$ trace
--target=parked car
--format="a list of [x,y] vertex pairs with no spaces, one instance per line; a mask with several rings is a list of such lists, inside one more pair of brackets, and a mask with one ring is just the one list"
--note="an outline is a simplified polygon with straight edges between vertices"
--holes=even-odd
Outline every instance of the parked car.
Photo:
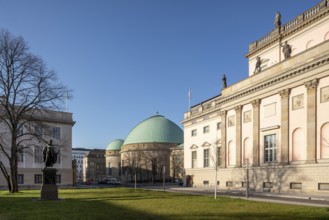
[[107,179],[103,179],[99,181],[98,180],[98,184],[106,184],[107,183]]
[[107,182],[109,184],[116,185],[120,185],[121,183],[121,181],[115,178],[109,178]]

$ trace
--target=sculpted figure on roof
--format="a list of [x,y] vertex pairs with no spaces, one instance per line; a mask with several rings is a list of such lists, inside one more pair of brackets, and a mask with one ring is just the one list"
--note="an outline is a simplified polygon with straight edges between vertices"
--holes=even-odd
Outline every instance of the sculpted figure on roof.
[[222,78],[223,88],[226,88],[227,86],[227,81],[225,73]]
[[258,55],[256,58],[256,63],[254,73],[259,73],[261,70],[261,62],[262,62],[260,57]]
[[286,40],[284,45],[282,45],[282,51],[284,55],[284,57],[285,59],[290,58],[292,50],[291,49],[291,45],[288,44]]
[[281,26],[281,16],[280,12],[276,12],[274,23],[276,28]]

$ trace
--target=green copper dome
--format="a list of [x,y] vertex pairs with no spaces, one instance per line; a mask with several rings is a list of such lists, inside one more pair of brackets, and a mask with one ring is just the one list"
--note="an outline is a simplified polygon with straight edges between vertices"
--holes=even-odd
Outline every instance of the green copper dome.
[[177,125],[173,122],[160,115],[155,115],[145,120],[140,123],[134,128],[131,131],[128,135],[123,145],[141,143],[170,143],[179,144],[183,143],[183,130]]
[[121,150],[121,147],[124,141],[125,140],[120,139],[116,139],[114,140],[107,146],[106,150]]

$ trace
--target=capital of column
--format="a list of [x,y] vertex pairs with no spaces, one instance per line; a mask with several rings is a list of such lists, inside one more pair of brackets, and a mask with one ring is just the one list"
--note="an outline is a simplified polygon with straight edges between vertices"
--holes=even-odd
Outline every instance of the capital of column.
[[242,110],[242,106],[240,105],[241,106],[237,106],[234,108],[236,113],[239,114],[240,114]]
[[314,90],[317,88],[318,84],[319,84],[318,79],[314,79],[312,80],[304,83],[304,84],[307,89],[307,91]]
[[279,92],[279,93],[281,97],[281,99],[283,99],[288,98],[290,93],[290,89],[285,89]]
[[254,108],[257,107],[261,106],[260,105],[260,99],[255,99],[257,100],[253,100],[251,103]]
[[226,117],[227,113],[227,112],[228,111],[224,110],[219,112],[220,116],[225,117]]

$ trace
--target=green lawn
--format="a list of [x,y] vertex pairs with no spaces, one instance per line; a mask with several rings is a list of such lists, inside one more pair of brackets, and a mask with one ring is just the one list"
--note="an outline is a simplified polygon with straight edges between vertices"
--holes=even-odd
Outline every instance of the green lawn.
[[10,194],[5,191],[0,191],[0,220],[7,219],[31,219],[35,220],[40,219],[44,220],[49,219],[67,219],[72,220],[77,219],[81,220],[86,219],[98,220],[99,219],[154,219],[158,220],[163,219],[313,219],[329,219],[329,208],[319,208],[248,201],[234,198],[220,197],[215,201],[212,197],[181,194],[159,191],[150,191],[141,189],[113,188],[100,188],[98,189],[67,189],[59,190],[59,197],[63,199],[59,201],[39,201],[40,191],[36,190],[22,191],[16,194]]

